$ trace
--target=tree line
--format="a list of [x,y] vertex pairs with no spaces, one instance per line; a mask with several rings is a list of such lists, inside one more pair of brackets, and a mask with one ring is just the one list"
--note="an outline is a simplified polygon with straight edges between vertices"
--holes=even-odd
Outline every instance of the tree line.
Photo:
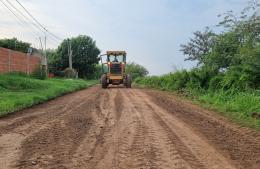
[[217,25],[223,30],[217,33],[207,27],[202,31],[197,31],[193,33],[193,37],[185,44],[180,45],[180,49],[184,54],[186,60],[197,62],[197,66],[190,70],[181,70],[160,76],[150,76],[143,78],[137,78],[134,83],[163,90],[175,91],[203,106],[216,110],[222,114],[242,125],[255,128],[260,130],[260,53],[260,4],[255,0],[250,2],[248,6],[242,11],[240,15],[236,15],[231,10],[219,16],[224,19]]
[[[168,74],[162,77],[158,85],[175,90],[192,89],[228,90],[234,92],[260,88],[260,14],[259,16],[260,7],[259,2],[254,0],[249,2],[249,5],[237,16],[232,10],[218,16],[222,17],[222,21],[217,24],[222,31],[217,33],[207,27],[202,31],[197,31],[193,33],[193,36],[187,43],[180,46],[181,50],[186,57],[185,60],[194,61],[198,64],[196,67],[190,70],[183,70]],[[149,81],[153,79],[146,78],[148,79],[139,79],[139,81],[147,81],[156,85],[157,83]],[[153,77],[157,79],[161,77]]]
[[196,87],[216,89],[228,89],[245,90],[250,88],[254,89],[259,88],[260,84],[260,14],[259,16],[260,6],[259,2],[254,0],[249,2],[249,5],[241,11],[240,15],[235,15],[233,11],[229,11],[219,16],[224,18],[218,25],[223,31],[220,33],[216,33],[207,28],[203,31],[197,31],[187,44],[181,45],[181,51],[186,55],[188,55],[187,60],[197,61],[198,65],[197,68],[193,69],[191,72],[194,81],[193,83]]
[[[99,55],[101,51],[97,46],[95,40],[88,36],[84,35],[78,35],[80,36],[65,39],[61,43],[56,49],[47,49],[46,53],[48,60],[48,71],[56,76],[62,77],[66,76],[73,77],[75,76],[75,72],[77,72],[79,77],[82,78],[95,79],[99,79],[102,73],[101,70],[101,66],[99,63]],[[22,52],[27,53],[29,48],[33,49],[33,53],[37,53],[44,54],[40,49],[31,48],[31,44],[26,42],[19,41],[16,37],[11,39],[0,39],[0,47],[2,47]],[[140,65],[134,62],[129,62],[126,68],[126,72],[132,74],[134,79],[137,77],[145,77],[148,73],[147,69]],[[73,70],[68,69],[69,65],[69,54],[68,49],[70,44],[73,54],[72,55]],[[33,76],[39,77],[40,79],[44,79],[45,75],[42,73],[41,68],[35,71]]]

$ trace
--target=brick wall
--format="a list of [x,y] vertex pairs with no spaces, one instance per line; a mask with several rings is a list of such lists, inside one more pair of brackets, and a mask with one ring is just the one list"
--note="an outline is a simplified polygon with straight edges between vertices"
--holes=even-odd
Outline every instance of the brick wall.
[[41,61],[40,57],[32,55],[28,55],[24,53],[15,51],[9,49],[3,48],[0,47],[0,73],[14,72],[18,72],[31,73],[39,66]]

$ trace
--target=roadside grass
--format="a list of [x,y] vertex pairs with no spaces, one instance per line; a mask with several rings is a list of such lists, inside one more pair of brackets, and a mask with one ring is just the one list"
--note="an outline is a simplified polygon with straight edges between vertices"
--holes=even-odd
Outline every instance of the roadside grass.
[[253,128],[259,131],[260,131],[260,119],[254,118],[252,116],[253,113],[259,113],[260,111],[260,97],[259,92],[241,92],[233,94],[227,93],[229,92],[217,91],[214,92],[210,91],[205,91],[200,93],[198,92],[191,92],[188,96],[189,99],[203,107],[209,109],[219,112],[222,115],[226,117],[232,121],[242,126],[247,127]]
[[57,79],[39,80],[31,78],[26,76],[14,74],[0,74],[0,116],[3,116],[9,113],[29,107],[33,105],[38,104],[43,102],[65,94],[71,92],[89,87],[97,84],[97,80],[83,80],[61,79]]
[[215,91],[205,90],[193,90],[185,89],[180,92],[174,90],[170,90],[163,87],[152,86],[148,84],[134,82],[136,86],[142,87],[146,87],[156,89],[173,92],[173,94],[180,96],[185,99],[189,99],[194,103],[203,107],[217,112],[232,121],[242,126],[247,127],[253,128],[260,131],[260,119],[254,118],[252,117],[252,113],[260,113],[260,90],[253,91],[243,92],[232,93],[219,90]]

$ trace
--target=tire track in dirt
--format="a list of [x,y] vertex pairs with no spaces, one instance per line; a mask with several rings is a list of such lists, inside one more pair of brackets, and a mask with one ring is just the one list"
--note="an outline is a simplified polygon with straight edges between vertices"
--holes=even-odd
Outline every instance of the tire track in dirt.
[[[131,90],[131,94],[127,96],[130,97],[132,101],[135,100],[138,111],[142,113],[144,117],[143,121],[145,121],[148,129],[148,137],[150,144],[151,149],[156,150],[153,156],[152,162],[155,167],[153,168],[170,168],[174,165],[174,168],[203,168],[199,161],[193,156],[183,144],[178,144],[176,137],[168,130],[167,126],[163,125],[162,121],[159,121],[160,117],[156,116],[153,107],[147,105],[144,99],[144,95],[139,95],[135,92]],[[194,165],[190,165],[190,163]],[[185,162],[188,161],[189,163]],[[194,161],[194,163],[191,162]],[[180,150],[181,147],[181,152]]]
[[[164,132],[168,133],[169,141],[174,142],[175,147],[178,151],[178,155],[183,155],[183,160],[185,160],[194,168],[203,168],[204,164],[206,169],[211,167],[218,168],[234,168],[230,162],[217,152],[215,149],[202,139],[192,130],[184,123],[180,120],[175,118],[170,114],[154,104],[147,95],[140,91],[136,91],[132,90],[135,99],[138,98],[142,98],[142,100],[137,100],[144,105],[141,105],[143,111],[146,112],[147,116],[153,114],[154,118],[157,122],[159,121],[162,127]],[[159,128],[158,123],[156,128]],[[151,126],[155,126],[157,125],[149,125]],[[153,121],[151,120],[145,120],[148,121]]]
[[[17,139],[9,139],[10,145],[6,145],[4,149],[8,149],[9,146],[13,148],[13,142],[20,143],[15,145],[16,153],[9,156],[5,156],[2,160],[7,162],[4,168],[27,168],[36,167],[32,163],[39,161],[34,159],[41,157],[41,155],[34,158],[34,153],[35,155],[39,154],[47,148],[54,146],[58,147],[58,145],[53,145],[56,143],[51,141],[50,145],[46,140],[50,137],[47,137],[41,140],[46,134],[53,133],[52,137],[58,138],[66,131],[68,126],[70,126],[70,122],[64,123],[68,117],[73,120],[75,111],[79,110],[79,106],[80,107],[84,105],[78,103],[82,103],[82,99],[84,99],[89,96],[93,97],[97,91],[99,91],[97,87],[95,87],[90,89],[77,92],[70,94],[45,103],[40,105],[36,105],[29,109],[20,111],[0,119],[0,129],[1,133],[0,140],[8,136],[16,135],[16,133],[20,134],[23,137],[9,137],[12,138],[19,138]],[[26,154],[31,152],[31,156],[26,156]],[[2,168],[1,162],[0,158],[0,168]],[[65,130],[59,130],[60,127]],[[9,161],[9,157],[13,159]],[[70,127],[74,130],[73,126]],[[19,155],[21,158],[19,161]],[[69,113],[71,116],[68,116]],[[85,123],[84,121],[81,123]],[[42,132],[42,134],[38,134]],[[1,150],[0,154],[2,154]]]
[[[123,113],[122,118],[123,120],[119,127],[125,129],[120,131],[119,132],[120,137],[117,139],[121,140],[122,139],[123,140],[119,142],[118,153],[118,165],[114,168],[145,168],[150,165],[150,168],[155,168],[153,164],[152,165],[153,161],[149,159],[147,155],[149,154],[153,154],[153,152],[146,146],[144,145],[148,145],[147,134],[147,129],[144,122],[142,114],[136,109],[135,105],[131,104],[131,100],[122,93],[122,95],[125,101],[124,104],[124,115]],[[129,90],[125,89],[124,92],[129,93]]]
[[[165,145],[169,140],[162,141],[163,136],[167,138],[169,137],[161,133],[158,128],[158,124],[156,125],[155,119],[147,113],[151,111],[146,107],[144,110],[144,104],[142,99],[135,97],[136,93],[129,91],[125,91],[123,95],[127,103],[126,102],[124,106],[128,107],[125,113],[131,113],[133,116],[133,122],[131,126],[127,126],[128,128],[130,127],[134,129],[130,134],[124,134],[123,132],[123,137],[122,141],[123,145],[119,147],[119,151],[120,157],[125,157],[119,161],[119,168],[171,168],[175,164],[177,168],[190,168],[189,165],[182,160],[180,160],[180,156],[174,155],[175,159],[173,158],[169,159],[171,152],[168,151],[168,147],[175,147],[174,143],[166,148]],[[179,153],[175,149],[175,154]],[[132,120],[129,117],[128,120]],[[120,152],[124,152],[121,155]],[[132,141],[130,141],[132,136]]]
[[124,98],[123,98],[121,93],[118,89],[116,92],[116,95],[114,99],[115,110],[116,116],[116,120],[119,121],[122,113],[124,101]]
[[137,129],[138,131],[138,126],[136,125],[138,121],[139,120],[133,105],[129,105],[129,101],[128,99],[124,97],[124,93],[129,91],[127,90],[129,89],[123,89],[119,91],[119,95],[120,97],[115,100],[116,102],[121,104],[121,114],[115,130],[117,134],[116,133],[115,139],[118,141],[115,141],[116,145],[115,158],[115,160],[113,168],[130,168],[134,166],[131,162],[131,157],[133,154],[133,152],[131,152],[131,148],[133,144],[136,140],[138,136]]
[[[96,137],[96,141],[94,146],[91,150],[89,155],[95,158],[91,159],[89,165],[88,163],[88,167],[93,168],[97,166],[105,157],[105,156],[108,151],[109,147],[107,145],[103,145],[107,143],[106,137],[107,139],[107,133],[109,133],[113,125],[110,121],[112,119],[111,117],[111,113],[115,112],[114,111],[113,109],[115,105],[114,104],[114,93],[112,94],[108,94],[105,90],[107,98],[101,98],[100,107],[102,107],[101,109],[101,113],[103,116],[103,124],[99,127],[101,128],[99,133]],[[112,111],[111,109],[112,107]]]
[[104,139],[103,135],[104,131],[101,131],[105,120],[105,116],[103,115],[101,111],[103,107],[104,99],[108,99],[108,93],[98,92],[94,104],[93,102],[94,108],[89,111],[89,114],[92,118],[92,125],[89,126],[88,134],[87,136],[86,134],[81,143],[75,150],[71,163],[67,165],[67,168],[88,168],[83,166],[88,166],[89,161],[92,159],[92,154],[94,153],[95,149],[94,149],[97,144],[97,139],[99,143],[100,141],[101,143]]
[[[19,111],[15,113],[0,119],[0,123],[8,121],[8,124],[2,123],[6,125],[0,126],[1,130],[0,131],[0,137],[2,134],[15,133],[19,133],[23,135],[26,135],[32,132],[36,129],[39,128],[48,122],[53,121],[57,118],[72,110],[74,106],[80,104],[82,101],[82,97],[85,97],[79,92],[75,92],[64,97],[60,97],[54,100],[47,102],[46,103],[34,106],[32,108]],[[99,89],[93,87],[92,91],[95,92]]]
[[[98,107],[97,111],[93,112],[94,121],[96,121],[96,126],[91,128],[92,138],[85,138],[84,143],[78,148],[77,155],[79,159],[75,160],[74,165],[78,167],[81,166],[85,166],[85,168],[112,168],[115,164],[115,154],[117,142],[118,141],[114,134],[115,132],[117,123],[120,118],[122,109],[121,106],[117,107],[117,103],[115,100],[119,99],[122,101],[121,95],[117,89],[109,91],[107,90],[102,90],[97,106]],[[82,149],[85,149],[83,153]],[[79,153],[81,155],[79,158]]]
[[213,146],[227,158],[239,168],[243,169],[245,168],[256,169],[260,168],[260,133],[251,129],[248,129],[231,124],[227,120],[213,112],[207,111],[199,107],[186,102],[164,92],[155,91],[151,90],[145,90],[145,93],[151,96],[151,98],[156,104],[180,119],[186,124],[187,124],[192,128],[197,131],[197,133],[203,137]]
[[[178,159],[180,158],[184,160],[187,164],[188,163],[191,168],[195,168],[200,169],[206,168],[203,165],[190,150],[186,146],[179,138],[174,132],[172,132],[168,125],[156,114],[153,114],[154,118],[157,119],[158,124],[164,129],[161,131],[162,133],[167,136],[164,138],[167,146],[174,147],[174,149],[172,150],[170,150],[171,156],[172,156]],[[176,167],[178,167],[178,163],[179,162],[175,163]]]
[[66,166],[70,161],[76,149],[80,144],[85,135],[87,134],[89,127],[92,123],[91,118],[88,113],[88,109],[92,110],[94,108],[93,99],[89,99],[75,106],[74,106],[69,109],[63,114],[50,121],[44,128],[41,127],[38,131],[33,133],[22,142],[21,149],[22,154],[18,163],[15,167],[22,168],[51,168],[50,166],[57,168],[67,168]]
[[122,132],[120,135],[117,147],[117,152],[115,152],[115,156],[116,158],[114,163],[114,167],[117,168],[129,168],[128,163],[130,162],[126,161],[129,159],[130,155],[130,150],[133,138],[132,138],[130,129],[127,126]]

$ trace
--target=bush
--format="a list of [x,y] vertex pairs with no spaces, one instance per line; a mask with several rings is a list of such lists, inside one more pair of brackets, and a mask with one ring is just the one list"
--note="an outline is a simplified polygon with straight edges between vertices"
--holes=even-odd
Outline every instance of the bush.
[[137,78],[138,77],[143,77],[147,76],[149,72],[148,71],[145,67],[141,65],[134,62],[130,62],[126,64],[126,74],[131,74],[133,80]]
[[211,79],[209,83],[209,90],[213,91],[216,90],[223,88],[222,87],[221,83],[222,83],[224,75],[220,74],[216,76]]
[[77,78],[77,73],[75,69],[70,68],[66,68],[64,71],[64,77],[69,78]]
[[186,70],[182,70],[184,71],[179,71],[173,74],[169,74],[172,75],[168,78],[170,78],[170,84],[168,84],[172,86],[172,88],[170,89],[177,90],[183,90],[181,89],[186,88],[187,84],[188,83],[190,79],[189,75]]
[[32,72],[31,77],[35,78],[36,79],[44,80],[47,79],[48,75],[47,77],[47,72],[44,67],[40,66],[38,67]]
[[[252,112],[260,112],[260,90],[249,89],[242,91],[235,87],[240,85],[234,79],[241,76],[237,76],[232,70],[232,74],[227,74],[222,73],[207,79],[209,72],[204,72],[200,70],[193,70],[189,72],[181,71],[161,76],[153,76],[141,78],[142,77],[136,78],[134,82],[139,85],[170,91],[175,91],[180,92],[189,98],[198,102],[203,106],[209,108],[215,109],[222,113],[226,116],[244,125],[252,127],[260,130],[260,121],[255,119],[251,117]],[[210,88],[206,89],[202,86],[208,83]]]
[[102,66],[100,64],[96,64],[98,65],[95,65],[95,72],[94,70],[93,74],[88,75],[88,77],[86,78],[91,79],[98,79],[96,80],[100,79],[100,78],[102,74]]

